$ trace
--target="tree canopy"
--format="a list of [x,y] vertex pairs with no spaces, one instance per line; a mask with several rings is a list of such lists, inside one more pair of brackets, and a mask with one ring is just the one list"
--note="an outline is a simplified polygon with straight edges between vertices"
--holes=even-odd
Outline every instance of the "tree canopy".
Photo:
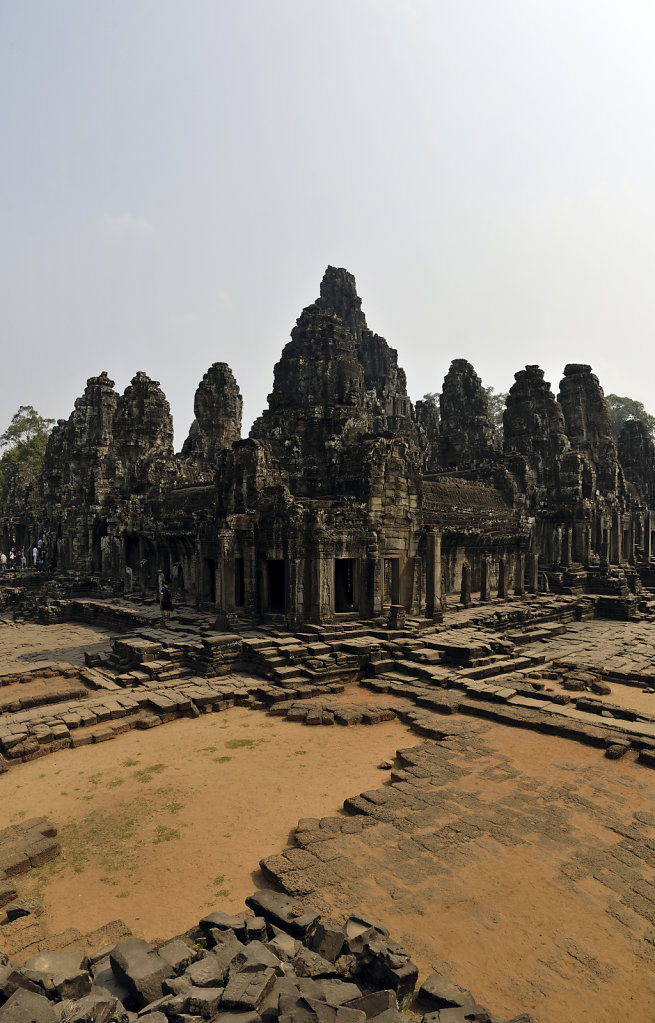
[[29,467],[35,476],[41,472],[47,441],[55,420],[43,418],[32,406],[21,406],[12,418],[8,426],[0,436],[0,489],[0,500],[2,499],[6,482],[14,467],[20,464]]
[[655,416],[648,413],[642,403],[634,399],[613,394],[605,395],[612,417],[611,433],[614,439],[617,442],[624,423],[632,418],[643,422],[650,435],[655,437]]

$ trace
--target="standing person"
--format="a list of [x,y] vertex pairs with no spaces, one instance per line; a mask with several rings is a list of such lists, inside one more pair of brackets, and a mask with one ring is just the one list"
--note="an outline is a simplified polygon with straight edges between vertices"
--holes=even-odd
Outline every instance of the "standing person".
[[20,553],[20,564],[21,570],[26,569],[27,565],[24,546],[21,546]]
[[7,556],[3,551],[0,555],[0,571],[4,574],[7,570]]
[[160,590],[160,605],[162,622],[166,627],[170,621],[170,615],[173,608],[171,593],[165,580]]
[[15,566],[15,559],[16,555],[13,547],[9,551],[9,565],[10,571],[14,570]]
[[37,566],[37,560],[39,551],[35,543],[32,550],[33,563],[33,567],[36,568]]

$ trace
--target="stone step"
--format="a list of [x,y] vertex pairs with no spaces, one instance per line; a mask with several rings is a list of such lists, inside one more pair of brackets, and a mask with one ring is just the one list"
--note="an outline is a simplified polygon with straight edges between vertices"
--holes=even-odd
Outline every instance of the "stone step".
[[479,667],[465,668],[458,671],[458,676],[466,679],[477,680],[493,678],[499,675],[506,674],[530,666],[535,663],[535,659],[527,656],[504,659],[497,661],[491,664],[484,665]]

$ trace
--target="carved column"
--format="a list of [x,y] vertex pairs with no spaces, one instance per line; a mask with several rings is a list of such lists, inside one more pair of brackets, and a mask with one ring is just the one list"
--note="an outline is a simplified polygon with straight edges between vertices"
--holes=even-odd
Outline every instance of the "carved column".
[[507,595],[507,573],[508,571],[507,560],[504,556],[499,559],[498,574],[498,599],[505,599]]
[[489,557],[483,557],[481,561],[481,581],[480,602],[488,602],[491,598],[490,575],[490,567],[491,565]]
[[433,530],[429,530],[426,535],[426,617],[433,617],[441,611],[441,534]]
[[524,591],[525,561],[525,556],[522,552],[516,555],[515,564],[514,591],[516,595],[523,595]]

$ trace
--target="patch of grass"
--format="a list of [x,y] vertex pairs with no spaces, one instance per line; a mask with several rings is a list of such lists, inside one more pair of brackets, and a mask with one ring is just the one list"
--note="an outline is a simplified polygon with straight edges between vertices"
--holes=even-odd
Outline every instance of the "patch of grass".
[[87,780],[90,784],[97,786],[102,778],[102,773],[98,773],[89,776]]
[[100,878],[100,881],[105,884],[111,886],[117,886],[119,882],[117,881],[119,880],[106,876]]
[[185,804],[177,801],[173,801],[165,805],[164,807],[170,814],[176,815],[184,808]]
[[152,843],[156,845],[164,842],[173,840],[180,837],[180,830],[162,825],[158,825],[155,829],[155,837]]
[[214,757],[213,760],[218,763],[223,763],[231,761],[232,757],[227,755],[222,756]]
[[122,762],[122,766],[127,767],[132,767],[137,765],[139,761],[133,758],[129,758]]
[[225,880],[225,875],[220,875],[213,879],[212,885],[216,889],[213,894],[213,898],[227,898],[230,894],[229,889],[223,887]]
[[307,751],[304,749],[299,749],[295,751],[294,751],[293,755],[297,756],[301,756],[306,755]]
[[212,753],[216,752],[217,748],[218,747],[212,746],[207,746],[209,747],[204,747],[199,750],[201,752],[207,752]]
[[255,741],[251,739],[234,739],[225,741],[225,747],[230,749],[245,748],[251,748],[255,745]]
[[135,779],[141,783],[149,783],[152,779],[153,775],[157,774],[166,769],[166,765],[162,763],[157,763],[141,769],[134,772]]
[[108,784],[108,786],[113,788],[121,785],[124,783],[124,779],[120,778],[116,778],[111,780]]
[[[162,799],[153,798],[157,794],[150,792],[118,803],[111,809],[94,809],[81,819],[63,825],[59,831],[63,863],[60,869],[70,869],[77,875],[93,865],[103,877],[106,884],[113,883],[112,878],[117,878],[120,884],[137,872],[141,864],[143,847],[147,844],[157,844],[180,836],[178,830],[161,826],[157,827],[154,832],[149,832],[147,825],[161,813]],[[177,793],[171,786],[160,790],[158,794],[166,800],[168,812],[177,812],[177,808],[183,805],[176,800]]]

